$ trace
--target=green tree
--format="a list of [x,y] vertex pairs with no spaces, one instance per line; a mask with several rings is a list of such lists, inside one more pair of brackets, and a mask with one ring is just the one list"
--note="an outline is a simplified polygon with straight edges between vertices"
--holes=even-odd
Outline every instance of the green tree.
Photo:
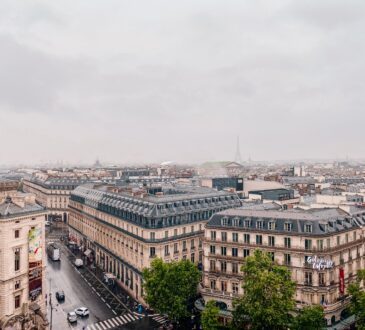
[[212,300],[210,300],[205,304],[205,308],[201,315],[201,322],[203,330],[217,330],[220,325],[219,320],[218,322],[219,314],[219,309],[216,305],[216,301]]
[[314,305],[312,306],[307,306],[303,308],[295,318],[293,323],[293,327],[292,328],[296,330],[320,330],[324,328],[325,327],[323,307],[318,305]]
[[249,326],[251,330],[279,329],[287,329],[290,322],[290,312],[293,311],[295,305],[294,296],[296,285],[291,279],[291,273],[287,267],[278,265],[273,262],[270,256],[257,249],[253,256],[246,258],[241,269],[244,274],[243,283],[244,295],[236,300],[234,303],[232,326],[237,329],[242,329]]
[[356,317],[356,321],[357,329],[361,330],[365,330],[365,291],[361,288],[361,284],[365,279],[365,270],[360,270],[357,274],[357,280],[355,283],[351,283],[348,288],[348,291],[351,296],[350,310]]
[[143,277],[144,297],[149,306],[161,314],[166,314],[172,320],[176,321],[182,318],[189,316],[188,305],[189,300],[195,296],[200,278],[200,273],[196,266],[191,262],[187,260],[175,261],[169,263],[165,263],[159,258],[155,258],[151,263],[151,267],[143,269]]

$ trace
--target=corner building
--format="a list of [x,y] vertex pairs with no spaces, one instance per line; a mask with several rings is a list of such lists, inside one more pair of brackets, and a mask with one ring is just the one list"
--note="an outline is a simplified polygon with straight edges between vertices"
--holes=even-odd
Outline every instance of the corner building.
[[21,193],[16,191],[0,191],[0,329],[48,329],[48,323],[46,317],[46,285],[45,270],[46,266],[44,226],[46,213],[45,209],[36,203],[33,195]]
[[157,256],[166,261],[185,259],[201,264],[203,260],[202,242],[205,224],[214,213],[241,205],[237,194],[198,187],[176,186],[165,186],[155,194],[149,194],[145,191],[137,193],[122,191],[114,186],[98,186],[89,184],[75,189],[71,194],[69,205],[69,219],[70,239],[76,242],[97,265],[105,271],[113,273],[117,278],[119,284],[131,295],[136,299],[143,302],[142,281],[141,272],[144,267],[149,267],[153,258]]
[[227,307],[228,312],[222,312],[222,317],[229,317],[233,299],[243,294],[242,284],[244,279],[241,267],[245,258],[253,254],[255,249],[259,249],[270,254],[273,260],[279,264],[286,265],[291,270],[292,278],[297,284],[295,298],[298,308],[313,304],[319,304],[323,306],[328,326],[335,323],[346,316],[344,310],[348,305],[350,298],[347,292],[348,285],[356,279],[357,270],[365,268],[364,229],[365,219],[364,210],[354,215],[349,215],[338,209],[320,209],[308,211],[289,211],[244,209],[227,210],[213,215],[206,227],[204,241],[204,272],[201,292],[205,301],[215,299]]

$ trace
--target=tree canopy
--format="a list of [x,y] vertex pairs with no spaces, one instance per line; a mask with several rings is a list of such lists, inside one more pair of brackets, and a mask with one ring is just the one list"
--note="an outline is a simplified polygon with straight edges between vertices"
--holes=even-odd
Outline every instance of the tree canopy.
[[361,282],[365,280],[365,270],[360,270],[357,274],[357,281],[349,285],[348,291],[351,296],[350,310],[356,317],[356,323],[357,329],[361,330],[365,330],[365,293],[361,286]]
[[198,285],[200,278],[200,273],[196,266],[189,260],[173,261],[165,264],[161,258],[155,258],[151,263],[151,267],[143,269],[143,279],[144,297],[149,306],[161,314],[166,314],[172,320],[177,320],[189,316],[188,305],[188,301],[196,295]]
[[299,313],[294,320],[293,325],[291,328],[297,330],[321,330],[325,327],[324,316],[324,312],[323,307],[318,305],[312,306],[307,306],[302,309]]
[[220,324],[218,320],[219,316],[219,309],[216,304],[216,301],[212,300],[210,300],[205,304],[205,308],[202,313],[201,316],[201,322],[203,330],[215,330],[219,328]]
[[291,273],[287,267],[278,265],[273,262],[270,256],[260,250],[256,250],[254,255],[246,258],[241,269],[244,274],[243,283],[244,295],[236,300],[234,303],[233,317],[232,324],[234,328],[242,329],[249,325],[252,330],[278,329],[287,329],[290,319],[290,312],[293,311],[295,305],[294,296],[296,285],[291,279]]

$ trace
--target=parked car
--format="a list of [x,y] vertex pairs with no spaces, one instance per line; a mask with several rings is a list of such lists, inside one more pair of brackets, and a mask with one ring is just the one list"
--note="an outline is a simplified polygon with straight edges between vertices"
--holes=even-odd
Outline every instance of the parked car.
[[84,307],[79,307],[81,308],[77,308],[75,311],[76,314],[83,317],[86,316],[90,315],[89,314],[89,312],[88,308]]
[[77,322],[77,316],[75,312],[70,312],[67,314],[67,318],[70,323],[74,323]]
[[64,301],[65,299],[65,295],[63,290],[59,290],[61,291],[57,291],[56,294],[56,299],[59,301]]
[[78,268],[83,266],[83,260],[81,259],[76,259],[74,263],[75,266],[78,267]]

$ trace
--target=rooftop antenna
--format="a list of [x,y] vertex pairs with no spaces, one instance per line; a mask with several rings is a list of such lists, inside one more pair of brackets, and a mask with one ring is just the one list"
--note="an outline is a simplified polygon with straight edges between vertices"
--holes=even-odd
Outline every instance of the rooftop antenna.
[[241,164],[242,162],[240,151],[239,136],[237,136],[236,154],[235,155],[235,162]]

